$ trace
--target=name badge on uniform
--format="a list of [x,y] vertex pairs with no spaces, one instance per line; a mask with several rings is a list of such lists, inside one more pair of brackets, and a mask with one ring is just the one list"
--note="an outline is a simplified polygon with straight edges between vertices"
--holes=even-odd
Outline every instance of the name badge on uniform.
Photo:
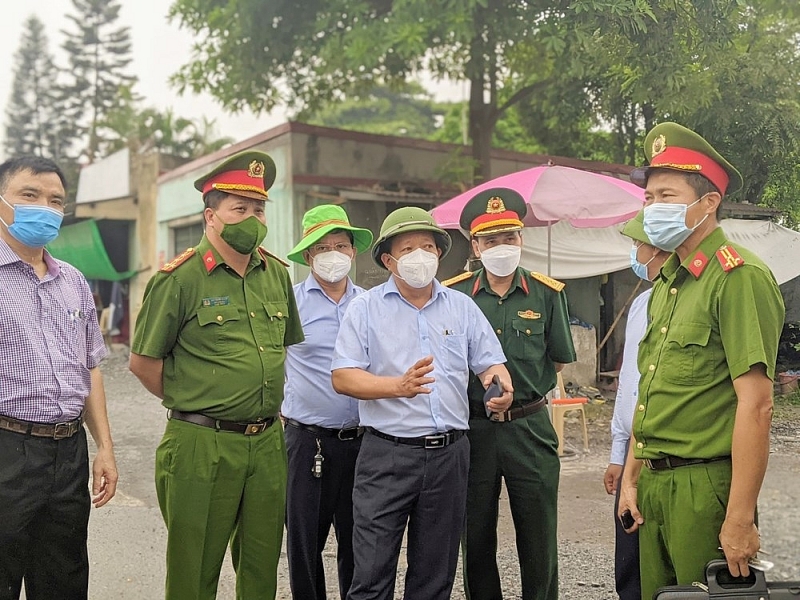
[[202,307],[208,307],[229,305],[230,301],[229,297],[215,297],[203,298],[202,303]]
[[518,311],[518,317],[525,319],[537,319],[541,318],[541,314],[529,309],[525,311]]

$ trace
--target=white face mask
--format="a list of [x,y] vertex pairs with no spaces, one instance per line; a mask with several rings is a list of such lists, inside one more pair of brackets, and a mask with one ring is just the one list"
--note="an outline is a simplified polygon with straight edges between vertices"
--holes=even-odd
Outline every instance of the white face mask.
[[329,283],[337,283],[346,277],[350,270],[352,261],[351,257],[343,253],[336,251],[324,252],[313,257],[311,267],[314,273],[323,280]]
[[396,260],[398,265],[398,273],[400,278],[411,287],[419,289],[427,286],[432,282],[436,274],[438,267],[438,258],[437,254],[418,248]]
[[521,254],[521,247],[507,244],[503,244],[481,251],[480,259],[484,267],[492,274],[499,277],[504,277],[514,273],[520,262]]

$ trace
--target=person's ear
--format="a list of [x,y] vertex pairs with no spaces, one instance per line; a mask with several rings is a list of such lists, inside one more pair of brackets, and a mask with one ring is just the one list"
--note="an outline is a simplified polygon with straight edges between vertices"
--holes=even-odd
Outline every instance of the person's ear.
[[477,239],[474,237],[472,237],[471,242],[472,252],[473,254],[476,258],[480,258],[480,254],[479,245]]

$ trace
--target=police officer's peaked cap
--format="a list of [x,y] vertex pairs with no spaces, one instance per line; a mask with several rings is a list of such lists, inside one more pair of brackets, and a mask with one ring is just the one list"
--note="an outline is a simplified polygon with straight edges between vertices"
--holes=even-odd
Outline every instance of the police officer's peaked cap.
[[643,225],[644,211],[642,210],[631,219],[624,225],[621,231],[622,234],[632,239],[649,245],[653,245],[646,234]]
[[419,231],[429,231],[433,233],[437,246],[441,251],[441,259],[447,254],[452,246],[452,241],[448,233],[437,225],[431,215],[422,208],[414,207],[402,207],[389,214],[383,222],[379,236],[372,248],[372,256],[375,263],[382,268],[386,268],[381,259],[382,254],[390,252],[390,245],[388,241],[394,236],[405,233]]
[[204,195],[213,190],[218,190],[226,193],[264,201],[268,199],[267,191],[274,183],[276,176],[276,167],[272,158],[264,152],[256,151],[246,151],[234,155],[225,160],[211,171],[194,182],[194,187]]
[[527,212],[527,206],[525,201],[519,193],[511,189],[498,187],[485,190],[477,194],[467,202],[463,209],[458,223],[462,229],[469,232],[471,236],[486,236],[504,232],[521,230],[524,226],[522,220]]
[[675,170],[686,173],[699,173],[713,183],[723,195],[738,191],[743,185],[741,174],[702,137],[693,131],[676,123],[664,122],[654,127],[647,135],[644,144],[644,149],[649,165],[635,169],[630,176],[632,182],[645,188],[648,177],[654,168]]

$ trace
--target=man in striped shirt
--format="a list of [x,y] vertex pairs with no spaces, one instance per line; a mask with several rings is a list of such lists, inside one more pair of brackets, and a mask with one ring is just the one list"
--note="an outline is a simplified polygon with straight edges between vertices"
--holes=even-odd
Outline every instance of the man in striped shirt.
[[[27,600],[58,597],[63,600],[86,600],[88,585],[87,531],[90,505],[103,506],[114,496],[118,479],[99,363],[107,353],[99,328],[92,294],[84,277],[71,266],[50,256],[43,247],[58,235],[65,203],[65,175],[51,160],[28,156],[6,161],[0,168],[0,389],[0,599],[18,599],[24,579]],[[88,489],[89,464],[84,421],[98,446],[92,469],[92,497]]]

